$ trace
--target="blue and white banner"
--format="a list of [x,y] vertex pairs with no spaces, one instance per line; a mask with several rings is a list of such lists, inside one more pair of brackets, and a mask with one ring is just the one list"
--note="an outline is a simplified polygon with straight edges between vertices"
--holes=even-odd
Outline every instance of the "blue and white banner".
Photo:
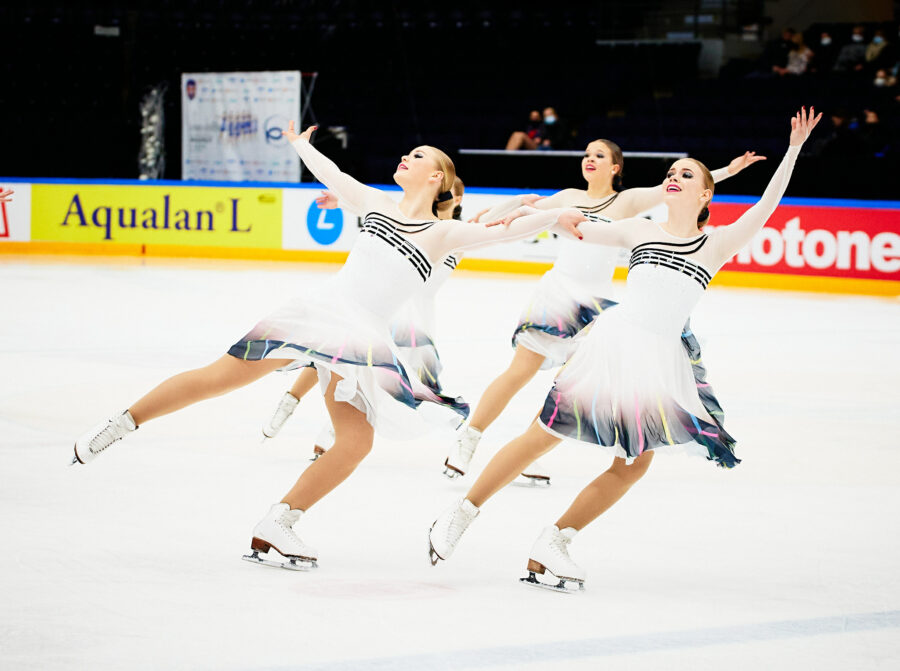
[[299,71],[274,71],[270,72],[184,73],[181,78],[182,108],[182,180],[300,182],[300,159],[280,133],[292,119],[299,123],[301,116],[301,75]]

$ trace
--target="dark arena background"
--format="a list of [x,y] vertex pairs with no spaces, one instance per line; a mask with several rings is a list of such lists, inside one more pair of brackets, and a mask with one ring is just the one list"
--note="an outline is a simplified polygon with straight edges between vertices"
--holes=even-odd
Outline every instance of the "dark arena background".
[[[452,2],[369,0],[36,0],[0,2],[0,521],[0,670],[457,670],[888,671],[900,664],[900,0],[675,0]],[[715,468],[714,459],[662,455],[684,435],[722,438],[663,409],[673,395],[634,397],[631,415],[613,402],[607,434],[632,421],[664,436],[644,477],[563,549],[586,575],[581,593],[563,595],[519,584],[533,568],[535,538],[565,515],[577,494],[609,474],[627,491],[623,455],[588,442],[602,399],[579,414],[557,374],[587,385],[618,365],[625,389],[645,363],[649,378],[685,373],[689,396],[722,403],[713,421],[735,439],[736,468]],[[313,368],[274,372],[226,394],[126,425],[127,413],[184,370],[201,376],[224,360],[246,378],[276,346],[311,353],[314,345],[257,327],[287,305],[317,339],[317,370],[358,364],[360,381],[328,402],[357,419],[384,380],[414,350],[432,356],[407,376],[473,413],[411,437],[376,429],[369,453],[365,430],[329,434],[327,403],[315,381],[280,429],[271,428],[294,383]],[[660,236],[640,254],[566,239],[558,224],[497,245],[446,248],[429,259],[411,231],[484,232],[484,211],[505,213],[565,189],[588,198],[587,145],[598,138],[622,147],[624,189],[640,188],[603,207],[643,193],[647,206],[617,218]],[[456,223],[354,208],[353,189],[328,202],[315,151],[282,135],[291,120],[299,131],[316,124],[312,145],[391,208],[403,195],[400,159],[425,144],[446,151],[465,187]],[[540,478],[518,478],[485,504],[452,556],[430,565],[435,519],[461,502],[492,460],[550,406],[577,427],[578,435],[539,457]],[[261,516],[301,478],[345,456],[349,445],[366,459],[287,530],[318,550],[315,570],[292,571],[250,564]],[[784,196],[769,218],[717,272],[698,262],[761,197],[788,149],[793,115],[811,107],[824,115],[800,150]],[[689,219],[691,253],[667,227],[688,209],[661,185],[674,161],[688,156],[721,173],[703,232]],[[593,347],[594,367],[532,357],[525,375],[510,344],[528,328],[563,339],[577,320],[572,348]],[[480,438],[466,474],[445,477],[480,404],[500,387],[507,405]],[[683,331],[672,368],[650,364],[667,347],[645,336],[671,315]],[[653,309],[640,338],[606,338],[617,315]],[[418,400],[398,372],[390,402],[418,418]],[[94,459],[70,466],[75,443],[96,434]],[[381,323],[376,309],[397,296],[410,301]],[[590,276],[562,276],[583,253]],[[669,273],[651,292],[640,273]],[[331,441],[335,451],[314,462],[314,446]],[[177,405],[188,392],[167,387],[165,401]]]

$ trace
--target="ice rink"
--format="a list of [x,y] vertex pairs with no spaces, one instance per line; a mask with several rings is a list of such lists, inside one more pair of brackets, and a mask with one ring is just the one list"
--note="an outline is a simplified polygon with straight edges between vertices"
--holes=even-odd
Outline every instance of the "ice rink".
[[[546,458],[553,484],[545,490],[510,487],[488,503],[450,561],[433,568],[427,560],[426,531],[435,517],[465,492],[473,478],[449,482],[440,471],[452,435],[438,433],[407,443],[377,440],[372,454],[345,484],[311,510],[298,527],[303,540],[319,550],[320,567],[305,574],[243,563],[253,526],[305,468],[325,408],[316,390],[309,395],[277,439],[261,444],[261,427],[294,377],[277,373],[232,394],[149,423],[88,466],[68,467],[75,437],[125,407],[169,375],[216,359],[260,318],[294,294],[303,294],[338,266],[176,261],[46,259],[0,256],[0,514],[4,539],[0,560],[0,669],[223,669],[228,670],[373,669],[898,669],[900,661],[900,300],[711,288],[692,317],[709,372],[743,463],[731,472],[688,457],[657,458],[647,476],[616,506],[575,540],[571,555],[589,572],[585,594],[563,595],[518,585],[533,540],[610,461],[610,456],[583,446],[563,444]],[[537,278],[457,272],[440,294],[438,342],[445,366],[444,387],[475,404],[487,383],[509,363],[511,329]],[[472,465],[476,474],[503,443],[525,428],[539,408],[553,377],[544,372],[486,434]]]

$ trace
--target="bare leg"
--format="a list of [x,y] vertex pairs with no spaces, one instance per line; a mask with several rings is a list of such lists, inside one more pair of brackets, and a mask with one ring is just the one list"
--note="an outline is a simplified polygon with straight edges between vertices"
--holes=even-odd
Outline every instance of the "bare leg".
[[131,415],[137,425],[181,409],[196,402],[219,396],[244,386],[262,377],[271,371],[289,364],[291,359],[266,359],[258,361],[245,361],[229,355],[225,355],[208,366],[178,374],[166,380],[136,402],[129,409]]
[[488,386],[481,398],[469,423],[471,427],[483,432],[492,424],[505,408],[511,399],[533,378],[544,362],[545,357],[521,346],[517,346],[510,366]]
[[316,369],[311,367],[307,367],[302,369],[300,374],[295,381],[290,392],[296,399],[300,399],[313,388],[318,384],[318,374]]
[[617,502],[647,471],[653,458],[653,451],[648,451],[635,459],[631,465],[626,465],[625,459],[615,458],[611,467],[593,481],[582,491],[556,524],[559,529],[570,527],[581,530]]
[[521,131],[517,131],[512,133],[507,143],[506,148],[507,151],[513,150],[526,149],[532,150],[537,148],[537,143],[525,133]]
[[470,502],[479,507],[497,492],[511,482],[536,459],[548,452],[562,440],[546,431],[535,420],[524,433],[510,442],[494,455],[466,496]]
[[334,389],[340,377],[332,373],[330,382],[325,394],[325,402],[335,430],[335,444],[305,470],[292,488],[282,500],[293,509],[307,510],[346,479],[369,453],[372,447],[374,436],[374,430],[367,420],[365,414],[347,403],[334,401]]

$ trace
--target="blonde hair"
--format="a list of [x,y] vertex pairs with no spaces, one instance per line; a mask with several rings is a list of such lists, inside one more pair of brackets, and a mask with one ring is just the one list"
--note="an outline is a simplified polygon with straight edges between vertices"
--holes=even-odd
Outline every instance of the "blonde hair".
[[452,211],[453,207],[453,198],[442,201],[438,201],[438,196],[445,192],[452,192],[456,178],[455,166],[449,156],[441,150],[429,145],[423,145],[423,148],[427,150],[437,165],[439,171],[443,172],[443,178],[435,196],[432,209],[438,217],[443,212]]
[[[692,158],[687,158],[699,167],[703,176],[705,188],[711,190],[710,203],[714,194],[715,186],[715,181],[709,169],[703,163],[696,159]],[[708,208],[709,202],[700,212],[698,216],[698,228],[702,228],[709,222],[710,214]]]

